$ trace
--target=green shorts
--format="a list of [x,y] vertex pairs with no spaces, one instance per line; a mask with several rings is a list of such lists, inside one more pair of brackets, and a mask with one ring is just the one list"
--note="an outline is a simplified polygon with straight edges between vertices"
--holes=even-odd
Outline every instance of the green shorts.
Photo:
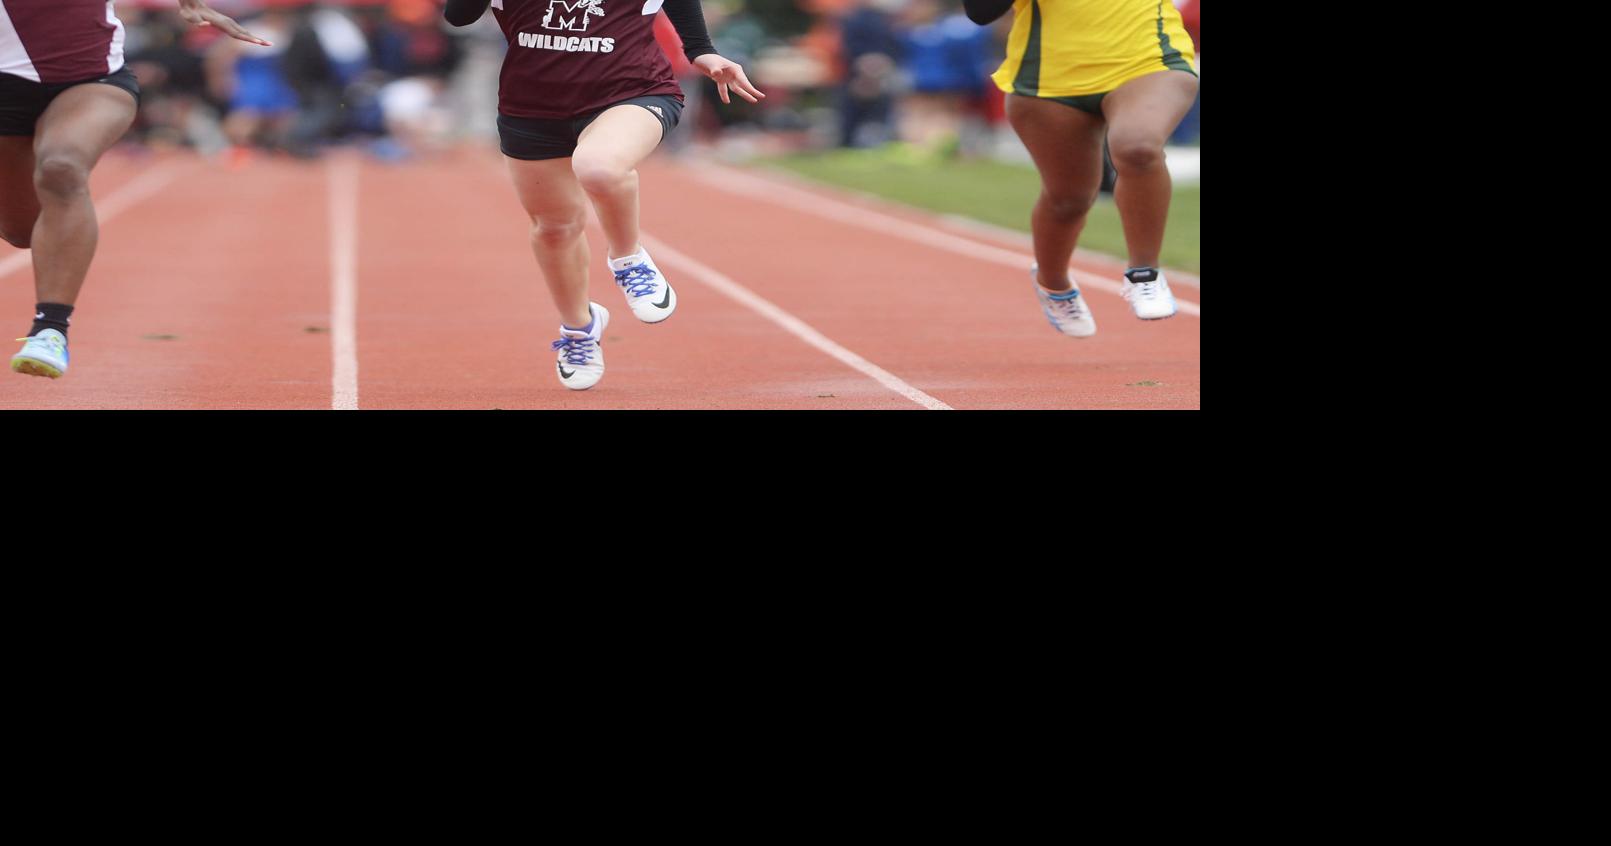
[[[1040,98],[1057,102],[1098,117],[1104,117],[1101,105],[1104,99],[1111,91],[1094,94],[1065,97],[1044,97]],[[1170,68],[1174,70],[1181,70],[1197,77],[1196,71],[1187,68]]]
[[1109,92],[1103,92],[1096,94],[1067,97],[1046,97],[1045,99],[1060,103],[1098,117],[1104,117],[1100,105]]

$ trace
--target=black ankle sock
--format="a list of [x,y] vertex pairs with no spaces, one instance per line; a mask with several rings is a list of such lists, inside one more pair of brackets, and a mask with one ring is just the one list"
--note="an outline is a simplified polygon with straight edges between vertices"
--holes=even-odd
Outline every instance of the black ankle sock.
[[1148,267],[1146,268],[1132,268],[1127,270],[1124,274],[1129,281],[1136,284],[1142,284],[1156,280],[1158,276],[1158,268]]
[[45,329],[54,329],[66,336],[71,315],[74,310],[73,306],[54,303],[37,303],[36,308],[36,313],[32,328],[29,333],[30,337]]

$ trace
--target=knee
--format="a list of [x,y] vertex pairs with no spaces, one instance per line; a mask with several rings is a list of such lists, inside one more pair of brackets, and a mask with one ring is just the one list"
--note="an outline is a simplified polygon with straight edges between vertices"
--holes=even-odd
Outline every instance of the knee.
[[1115,168],[1121,171],[1148,171],[1163,165],[1165,158],[1162,140],[1149,138],[1112,138],[1110,142],[1110,152]]
[[584,190],[590,194],[612,194],[629,187],[635,177],[635,171],[630,168],[623,168],[614,164],[578,157],[573,159],[572,167],[578,181]]
[[582,236],[585,230],[585,215],[578,213],[572,216],[563,217],[533,218],[531,235],[534,242],[544,246],[556,247],[568,245]]
[[35,170],[35,185],[37,193],[42,201],[64,201],[76,199],[88,193],[89,163],[74,153],[45,151],[40,154]]
[[1046,211],[1056,220],[1064,222],[1072,222],[1085,216],[1095,203],[1096,198],[1095,194],[1089,195],[1055,194],[1047,193],[1043,195],[1042,204]]

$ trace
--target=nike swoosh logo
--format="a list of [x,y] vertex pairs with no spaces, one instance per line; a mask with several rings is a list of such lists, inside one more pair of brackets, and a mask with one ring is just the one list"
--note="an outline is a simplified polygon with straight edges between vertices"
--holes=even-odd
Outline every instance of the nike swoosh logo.
[[664,0],[646,0],[641,13],[644,16],[656,14],[662,7]]
[[558,370],[562,379],[568,379],[575,375],[575,373],[566,371],[562,364],[558,364]]
[[659,303],[653,304],[658,308],[663,309],[668,308],[671,300],[671,290],[669,286],[667,286],[667,291],[664,299]]

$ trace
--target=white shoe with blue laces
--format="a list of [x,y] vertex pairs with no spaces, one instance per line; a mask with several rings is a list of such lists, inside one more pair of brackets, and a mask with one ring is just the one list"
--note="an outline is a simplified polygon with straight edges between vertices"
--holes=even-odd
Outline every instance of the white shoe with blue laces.
[[634,314],[640,321],[651,324],[661,322],[670,317],[675,310],[677,302],[675,293],[646,250],[641,249],[636,255],[607,260],[617,285],[622,289]]
[[592,329],[586,332],[561,325],[560,332],[561,338],[551,344],[557,355],[557,369],[560,380],[564,386],[572,390],[585,390],[595,385],[602,377],[605,365],[601,345],[602,336],[609,318],[609,313],[604,307],[591,302]]
[[59,331],[52,329],[43,329],[36,335],[18,340],[25,342],[23,347],[11,360],[11,367],[14,372],[55,379],[63,376],[68,369],[69,353],[65,336]]
[[1038,274],[1038,267],[1032,266],[1031,274],[1036,294],[1046,317],[1053,328],[1068,336],[1083,338],[1093,336],[1097,328],[1091,309],[1071,276],[1068,280],[1071,288],[1067,291],[1057,292],[1048,290],[1041,285]]

